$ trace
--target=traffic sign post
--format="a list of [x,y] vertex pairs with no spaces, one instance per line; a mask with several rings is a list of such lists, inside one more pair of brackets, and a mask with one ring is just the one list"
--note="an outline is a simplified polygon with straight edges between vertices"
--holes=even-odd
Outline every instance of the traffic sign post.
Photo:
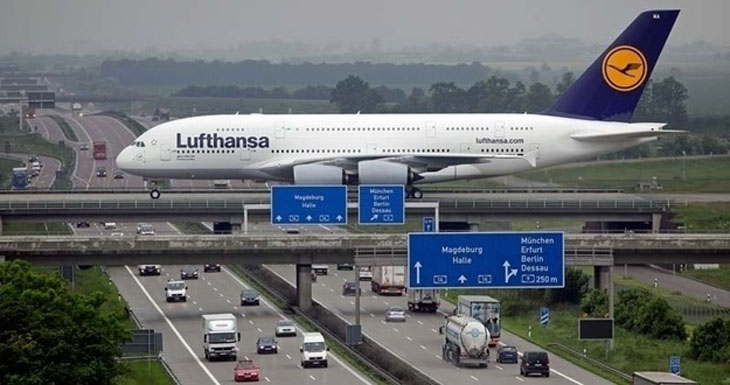
[[364,225],[401,225],[405,223],[405,189],[403,185],[360,185],[358,190],[359,194],[358,200],[359,204],[359,224]]
[[670,356],[670,366],[669,368],[671,373],[675,375],[680,375],[681,371],[680,360],[680,356]]
[[432,217],[424,217],[423,220],[423,232],[433,232],[435,231],[434,222],[434,218]]
[[452,288],[564,288],[564,237],[562,232],[490,232],[488,233],[410,233],[408,239],[408,288]]
[[540,310],[540,322],[545,329],[548,326],[549,322],[549,308],[547,307],[541,307]]
[[321,224],[342,225],[347,224],[347,188],[343,185],[322,186],[310,185],[273,186],[271,190],[271,223],[275,225],[293,224],[300,225],[317,225]]

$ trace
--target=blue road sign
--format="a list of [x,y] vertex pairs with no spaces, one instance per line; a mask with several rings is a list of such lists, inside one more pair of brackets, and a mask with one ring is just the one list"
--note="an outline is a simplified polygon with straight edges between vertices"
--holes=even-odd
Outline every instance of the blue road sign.
[[562,232],[490,232],[488,233],[410,233],[408,239],[408,288],[564,288],[564,238]]
[[547,327],[549,323],[549,308],[547,307],[541,307],[540,310],[540,323],[544,326],[542,327]]
[[308,185],[297,185],[291,186],[284,185],[280,186],[273,186],[271,192],[271,224],[295,224],[299,225],[320,224],[339,224],[343,225],[347,223],[347,188],[343,185],[322,186]]
[[435,232],[434,219],[433,217],[424,217],[423,220],[423,232]]
[[680,356],[670,356],[670,372],[675,375],[679,375],[681,372],[680,360]]
[[403,185],[359,185],[359,224],[364,225],[393,225],[405,223],[405,189]]

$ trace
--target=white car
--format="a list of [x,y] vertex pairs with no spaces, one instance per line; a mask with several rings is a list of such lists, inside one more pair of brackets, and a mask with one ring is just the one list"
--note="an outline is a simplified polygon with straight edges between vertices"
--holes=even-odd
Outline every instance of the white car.
[[310,269],[318,275],[327,275],[328,273],[328,265],[324,264],[312,264]]
[[405,309],[398,307],[390,307],[385,313],[385,317],[384,317],[386,322],[406,322]]
[[297,333],[295,325],[292,321],[288,320],[279,320],[276,325],[275,330],[275,334],[277,337],[282,336],[296,336]]
[[369,266],[359,267],[359,280],[362,281],[371,281],[373,277],[373,274]]
[[142,235],[155,235],[155,228],[151,224],[143,223],[142,223],[137,226],[137,234]]
[[165,288],[166,296],[166,302],[175,302],[179,301],[186,302],[187,300],[186,293],[187,287],[183,281],[175,281],[169,280]]

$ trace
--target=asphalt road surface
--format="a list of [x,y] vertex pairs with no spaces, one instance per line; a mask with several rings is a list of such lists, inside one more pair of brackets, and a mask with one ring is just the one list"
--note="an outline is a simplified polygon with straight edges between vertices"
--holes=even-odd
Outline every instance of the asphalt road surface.
[[[725,307],[730,308],[730,292],[683,276],[679,274],[674,274],[670,271],[649,266],[637,265],[629,265],[627,268],[628,275],[638,280],[646,283],[653,284],[656,278],[658,286],[664,289],[672,291],[677,291],[688,297],[692,297],[701,301],[706,301],[708,293],[710,295],[711,303]],[[620,266],[614,267],[614,276],[618,277],[624,275],[624,268]]]

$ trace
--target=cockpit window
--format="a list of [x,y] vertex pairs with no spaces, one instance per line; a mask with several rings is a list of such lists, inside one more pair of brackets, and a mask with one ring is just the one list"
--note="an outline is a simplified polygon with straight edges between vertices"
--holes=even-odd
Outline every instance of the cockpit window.
[[145,147],[145,143],[142,141],[134,141],[132,144],[132,146],[139,147]]

